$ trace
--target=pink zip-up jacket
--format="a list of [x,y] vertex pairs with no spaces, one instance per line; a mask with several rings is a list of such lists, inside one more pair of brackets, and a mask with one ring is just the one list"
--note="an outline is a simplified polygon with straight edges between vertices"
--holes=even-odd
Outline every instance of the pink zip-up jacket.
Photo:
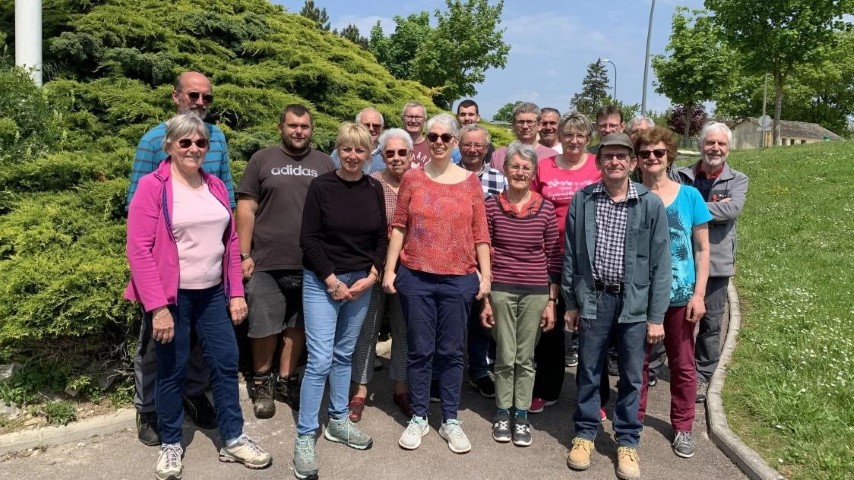
[[[142,303],[144,310],[149,312],[159,307],[177,304],[180,271],[177,244],[172,232],[173,194],[171,179],[170,159],[166,158],[155,171],[141,178],[128,210],[127,233],[127,254],[131,274],[131,278],[124,294],[125,299]],[[238,239],[233,215],[230,208],[228,192],[223,182],[218,178],[199,169],[211,192],[230,214],[229,227],[223,235],[225,250],[222,261],[223,271],[223,283],[226,299],[244,296]]]

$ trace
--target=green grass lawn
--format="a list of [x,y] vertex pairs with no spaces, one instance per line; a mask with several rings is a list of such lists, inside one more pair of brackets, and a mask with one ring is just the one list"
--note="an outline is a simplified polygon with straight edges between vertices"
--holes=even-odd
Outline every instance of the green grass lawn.
[[854,479],[854,142],[838,142],[732,153],[731,165],[750,176],[750,188],[745,209],[739,220],[736,284],[743,306],[743,325],[724,389],[724,407],[732,428],[782,474],[791,479]]

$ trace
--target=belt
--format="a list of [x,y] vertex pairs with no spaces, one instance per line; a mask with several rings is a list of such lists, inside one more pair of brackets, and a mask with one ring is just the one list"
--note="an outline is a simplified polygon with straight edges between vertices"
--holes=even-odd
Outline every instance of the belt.
[[598,281],[595,281],[594,284],[596,291],[604,291],[608,293],[612,293],[619,294],[623,289],[623,285],[620,283],[611,284]]

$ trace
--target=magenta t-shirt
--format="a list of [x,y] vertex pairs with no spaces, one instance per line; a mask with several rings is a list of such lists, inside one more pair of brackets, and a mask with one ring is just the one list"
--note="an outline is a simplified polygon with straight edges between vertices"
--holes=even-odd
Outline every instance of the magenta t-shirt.
[[531,189],[539,193],[554,205],[559,229],[561,250],[563,247],[563,241],[565,229],[566,216],[573,196],[577,191],[591,184],[598,182],[601,178],[601,173],[596,164],[594,155],[588,154],[585,164],[576,170],[568,170],[560,168],[556,162],[556,157],[546,158],[538,163],[536,175],[532,182]]

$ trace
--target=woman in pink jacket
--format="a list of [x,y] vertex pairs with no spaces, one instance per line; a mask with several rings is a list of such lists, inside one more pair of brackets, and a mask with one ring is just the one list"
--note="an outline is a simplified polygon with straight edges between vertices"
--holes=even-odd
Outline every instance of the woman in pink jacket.
[[145,320],[157,348],[156,406],[162,444],[155,470],[158,479],[181,479],[183,450],[181,443],[183,416],[182,394],[192,336],[200,342],[209,368],[218,426],[224,444],[219,453],[220,461],[241,463],[250,468],[263,468],[270,465],[272,457],[243,432],[243,419],[238,396],[238,351],[232,325],[243,321],[247,314],[240,268],[238,243],[226,188],[220,179],[203,171],[201,167],[209,144],[209,130],[200,118],[190,114],[181,114],[167,121],[164,149],[168,156],[155,171],[143,177],[129,206],[127,229],[127,253],[132,276],[124,297],[141,303],[146,313]]

